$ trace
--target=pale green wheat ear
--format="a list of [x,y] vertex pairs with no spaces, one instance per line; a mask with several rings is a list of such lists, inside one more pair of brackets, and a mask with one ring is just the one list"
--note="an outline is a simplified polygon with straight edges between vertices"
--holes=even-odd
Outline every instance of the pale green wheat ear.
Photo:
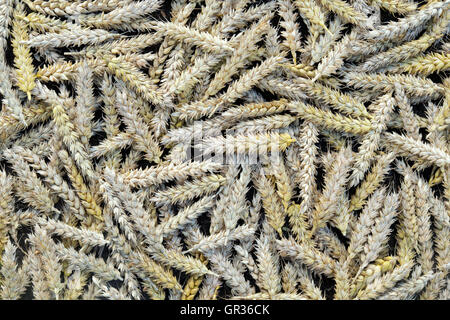
[[0,299],[73,300],[111,299],[198,300],[334,300],[366,299],[449,300],[450,232],[450,95],[448,26],[450,19],[450,0],[268,0],[171,0],[0,0],[0,195]]

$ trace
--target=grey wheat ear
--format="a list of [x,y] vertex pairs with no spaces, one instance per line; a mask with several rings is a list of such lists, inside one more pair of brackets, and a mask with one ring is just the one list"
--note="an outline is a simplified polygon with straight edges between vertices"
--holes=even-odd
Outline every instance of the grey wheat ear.
[[238,0],[73,0],[0,0],[0,299],[75,300],[111,299],[251,300],[450,299],[450,135],[450,44],[446,39],[450,17],[450,0]]

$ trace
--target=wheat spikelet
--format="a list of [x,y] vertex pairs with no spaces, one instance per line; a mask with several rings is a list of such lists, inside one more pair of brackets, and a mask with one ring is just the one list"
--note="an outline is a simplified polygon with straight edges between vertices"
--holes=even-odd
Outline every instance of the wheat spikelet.
[[364,88],[376,91],[390,92],[396,83],[402,86],[406,93],[410,96],[429,96],[432,98],[436,98],[442,95],[446,91],[443,87],[434,83],[428,79],[406,75],[394,75],[374,74],[370,74],[348,73],[346,76],[346,82],[350,85],[356,88]]
[[413,29],[417,26],[419,26],[435,16],[439,16],[448,6],[450,2],[446,1],[433,3],[419,11],[415,14],[410,15],[397,21],[368,32],[366,36],[369,39],[375,39],[383,41],[383,40],[390,39],[401,36],[403,34],[409,29]]
[[13,18],[14,16],[12,35],[13,39],[12,44],[15,57],[14,62],[17,74],[17,82],[20,89],[27,94],[29,101],[31,98],[31,92],[35,86],[35,82],[34,81],[36,77],[34,71],[34,66],[33,68],[30,49],[25,45],[21,44],[22,41],[28,40],[27,31],[27,26],[23,20],[19,16],[24,14],[24,7],[23,3],[19,2],[18,6],[15,8]]
[[157,10],[161,5],[161,0],[154,0],[150,1],[128,2],[117,8],[116,8],[105,14],[104,13],[97,15],[84,15],[82,14],[78,16],[78,21],[81,25],[104,29],[113,28],[118,25],[125,24],[142,17]]
[[393,133],[389,133],[387,136],[391,143],[393,151],[411,158],[412,159],[425,163],[426,165],[435,164],[442,167],[448,166],[450,163],[450,155],[443,150],[437,147],[435,147],[417,140],[397,134]]
[[307,105],[301,102],[295,102],[290,104],[290,107],[293,112],[297,113],[300,118],[303,118],[317,125],[325,126],[325,127],[336,130],[355,134],[357,135],[366,133],[371,130],[372,126],[371,121],[364,119],[355,119],[347,117]]
[[76,167],[73,161],[65,150],[61,150],[58,155],[63,163],[71,181],[74,186],[77,193],[81,200],[83,205],[88,213],[99,219],[102,219],[102,210],[97,204],[92,194],[87,187],[83,180],[83,178]]
[[386,130],[386,124],[393,110],[394,100],[390,94],[388,94],[383,96],[375,102],[377,109],[377,111],[373,119],[374,125],[373,123],[374,130],[367,133],[362,141],[354,164],[354,168],[350,178],[350,183],[353,187],[360,182],[368,168],[370,167],[370,160],[375,154],[375,153],[380,146],[381,135],[384,130]]
[[412,12],[417,8],[417,4],[408,1],[400,0],[370,0],[371,3],[376,5],[389,11],[389,12],[396,13],[404,14],[407,13]]
[[39,47],[43,48],[50,47],[61,47],[73,45],[93,44],[97,44],[106,41],[110,39],[117,39],[120,35],[113,33],[100,29],[88,29],[80,28],[73,30],[69,29],[65,30],[62,30],[57,33],[47,33],[44,35],[39,35],[32,37],[26,41],[23,40],[19,43],[22,44],[28,45],[31,47]]
[[334,12],[341,17],[344,21],[364,27],[367,22],[367,17],[362,13],[357,11],[347,3],[341,0],[319,0],[320,4],[329,10]]

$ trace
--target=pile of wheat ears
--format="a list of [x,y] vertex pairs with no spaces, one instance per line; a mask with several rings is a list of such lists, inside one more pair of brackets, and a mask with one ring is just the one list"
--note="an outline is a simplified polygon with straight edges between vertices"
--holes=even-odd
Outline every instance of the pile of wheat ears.
[[173,0],[0,0],[0,299],[450,299],[450,77],[449,33],[450,0],[266,0]]

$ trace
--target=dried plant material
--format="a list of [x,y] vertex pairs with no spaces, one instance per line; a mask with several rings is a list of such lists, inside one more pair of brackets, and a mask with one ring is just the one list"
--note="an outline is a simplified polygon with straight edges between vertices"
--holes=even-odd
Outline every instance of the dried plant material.
[[[417,39],[389,48],[384,45],[380,48],[373,47],[378,53],[380,50],[386,50],[370,57],[358,67],[359,71],[368,72],[372,72],[380,68],[387,67],[391,64],[397,63],[421,54],[431,46],[438,40],[444,36],[450,15],[449,11],[445,10],[439,17],[435,17],[426,32]],[[418,33],[416,29],[405,37],[409,40],[416,37]],[[380,44],[383,44],[387,42],[381,41]]]
[[357,188],[354,194],[350,199],[349,208],[350,213],[356,210],[360,210],[366,203],[367,198],[379,187],[384,179],[385,175],[389,172],[390,168],[390,163],[394,157],[394,153],[387,153],[389,154],[382,155],[377,159],[377,163],[372,167],[371,171],[367,174],[365,178]]
[[55,16],[69,16],[75,14],[86,13],[98,11],[105,11],[107,12],[113,10],[115,7],[120,6],[130,1],[127,0],[123,1],[111,0],[99,0],[77,1],[70,2],[68,1],[58,1],[51,3],[47,1],[39,0],[24,0],[28,7],[34,11],[35,11]]
[[30,49],[25,45],[20,42],[28,40],[26,22],[19,17],[24,14],[24,7],[23,3],[19,2],[14,11],[13,19],[14,18],[13,24],[12,37],[13,37],[12,44],[15,57],[15,64],[17,75],[17,84],[20,89],[27,94],[29,101],[31,98],[31,92],[35,86],[35,79],[34,68],[32,64],[32,59]]
[[366,39],[375,39],[378,41],[390,40],[396,38],[403,35],[411,29],[415,29],[420,26],[425,24],[427,21],[435,16],[438,16],[446,9],[450,3],[449,1],[444,1],[440,2],[435,2],[430,4],[424,8],[418,10],[416,14],[411,14],[404,18],[400,19],[396,22],[392,22],[384,26],[380,27],[375,30],[371,31],[366,34]]
[[428,164],[426,165],[435,164],[444,168],[450,166],[450,154],[441,149],[441,148],[424,143],[418,140],[393,133],[389,133],[386,137],[390,142],[392,147],[398,154],[405,155],[417,161],[417,165]]
[[415,1],[411,0],[242,0],[170,0],[0,0],[0,298],[49,300],[140,299],[197,300],[235,299],[252,300],[449,299],[450,229],[449,66],[448,22],[450,0]]
[[1,296],[2,300],[18,300],[25,293],[26,287],[29,282],[29,277],[26,272],[28,267],[24,264],[21,269],[18,270],[18,267],[16,259],[16,253],[17,247],[11,242],[9,240],[5,247],[4,253],[2,255],[2,266],[0,270],[2,277]]
[[389,11],[389,12],[396,13],[404,14],[412,12],[417,9],[417,4],[414,3],[407,0],[370,0],[369,2],[372,4],[376,5]]
[[343,65],[345,58],[348,53],[348,48],[351,40],[349,37],[345,37],[334,46],[322,60],[317,67],[314,78],[312,80],[313,82],[320,78],[329,76],[335,72]]
[[343,148],[337,155],[333,156],[330,154],[326,155],[333,158],[333,162],[330,167],[326,169],[324,181],[325,186],[321,194],[317,196],[316,204],[312,213],[312,228],[311,232],[312,236],[319,228],[326,226],[326,223],[333,218],[337,210],[338,200],[336,197],[345,192],[344,189],[347,182],[347,177],[350,166],[353,160],[351,152],[348,148]]
[[433,73],[437,73],[445,71],[450,69],[450,53],[429,53],[431,54],[417,56],[399,64],[400,65],[395,66],[394,64],[393,69],[389,68],[389,72],[400,72],[404,73],[417,74],[427,76]]
[[304,1],[300,0],[295,0],[295,4],[297,7],[302,17],[306,18],[309,23],[309,32],[312,38],[313,44],[324,29],[329,33],[329,31],[325,24],[326,22],[325,12],[324,11],[319,4],[312,0],[308,0]]
[[319,274],[323,274],[327,276],[331,276],[335,273],[336,265],[336,261],[331,258],[327,255],[321,252],[307,243],[300,244],[296,243],[293,239],[284,239],[282,240],[277,240],[277,248],[280,253],[281,257],[290,257],[303,263],[309,267],[313,271]]
[[286,47],[290,50],[293,60],[294,64],[296,64],[297,58],[297,53],[300,49],[300,39],[299,26],[297,22],[297,15],[294,9],[293,3],[289,0],[282,0],[278,1],[279,9],[279,14],[282,19],[281,23],[281,27],[286,30],[281,34],[285,39],[281,44]]
[[280,277],[278,256],[275,253],[274,246],[269,236],[271,234],[263,234],[260,239],[256,242],[256,252],[258,264],[258,278],[261,282],[260,286],[263,292],[267,292],[269,294],[269,298],[281,292],[281,281]]
[[394,100],[390,94],[383,96],[375,102],[375,106],[371,107],[377,109],[373,119],[373,129],[365,135],[358,150],[355,161],[353,171],[350,177],[350,183],[353,187],[360,182],[370,165],[370,161],[374,156],[380,144],[381,134],[387,127],[387,123],[393,110]]
[[115,39],[120,38],[118,34],[109,32],[105,30],[99,29],[95,29],[75,28],[74,30],[70,29],[62,30],[57,33],[48,33],[41,35],[37,35],[23,42],[25,44],[35,48],[36,47],[46,48],[51,47],[62,47],[74,45],[75,46],[79,46],[85,44],[97,44],[101,43],[110,39]]
[[172,203],[172,204],[185,202],[199,196],[211,194],[219,188],[225,183],[225,178],[219,175],[213,175],[202,177],[200,180],[187,183],[178,187],[173,187],[163,191],[155,193],[151,200],[159,204]]
[[107,29],[116,27],[118,25],[127,24],[157,10],[161,5],[162,0],[151,0],[153,1],[128,2],[123,5],[116,8],[105,14],[103,13],[99,15],[79,15],[78,18],[79,23],[84,26]]
[[335,13],[345,21],[356,25],[363,26],[367,23],[367,17],[363,13],[359,12],[347,3],[341,0],[319,0],[318,2],[323,6],[329,10]]
[[305,104],[299,101],[290,104],[292,111],[296,113],[299,117],[307,120],[318,125],[321,125],[327,128],[339,131],[342,131],[355,134],[363,134],[369,132],[372,128],[371,120],[346,117],[329,111],[313,107]]
[[387,92],[391,91],[396,83],[400,84],[409,96],[426,96],[434,99],[440,97],[445,91],[442,85],[436,84],[430,80],[425,78],[416,77],[408,75],[395,75],[348,73],[345,77],[349,80],[346,82],[350,85],[360,89],[366,89]]

